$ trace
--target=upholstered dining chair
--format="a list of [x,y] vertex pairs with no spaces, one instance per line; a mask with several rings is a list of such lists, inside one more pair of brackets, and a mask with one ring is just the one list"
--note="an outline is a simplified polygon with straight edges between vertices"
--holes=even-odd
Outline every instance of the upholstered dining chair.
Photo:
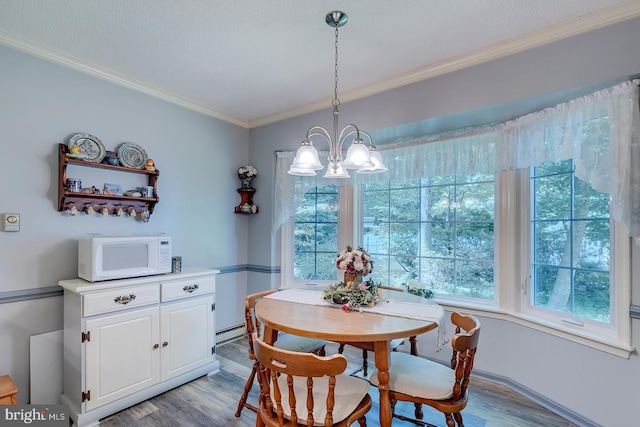
[[[246,296],[245,301],[245,321],[246,331],[248,335],[248,355],[249,359],[254,361],[251,372],[246,382],[242,396],[239,400],[235,416],[239,418],[244,407],[257,413],[257,407],[247,402],[248,395],[253,385],[258,369],[258,363],[254,355],[252,332],[261,333],[261,326],[259,321],[255,316],[254,310],[257,302],[262,298],[276,292],[276,290],[268,290],[252,294]],[[279,348],[294,351],[314,353],[324,356],[324,347],[328,341],[297,336],[289,334],[280,333],[276,342],[274,345]]]
[[258,412],[259,421],[270,427],[336,426],[343,427],[349,426],[357,421],[361,426],[366,427],[365,414],[371,409],[372,401],[368,392],[371,386],[367,381],[344,374],[347,364],[346,358],[342,355],[320,356],[310,353],[295,352],[279,349],[266,343],[254,331],[253,338],[255,359],[259,362],[259,381],[261,388]]
[[[464,427],[461,411],[466,407],[468,400],[468,385],[478,344],[481,326],[478,320],[472,315],[464,315],[455,312],[451,313],[451,321],[456,327],[455,333],[451,341],[453,352],[450,364],[450,368],[439,363],[404,353],[392,353],[389,374],[390,395],[394,417],[425,426],[432,425],[421,420],[423,416],[421,404],[426,404],[443,413],[448,427],[455,427],[455,422],[460,427]],[[404,401],[413,402],[416,406],[414,419],[395,413],[395,405],[396,401]],[[369,379],[373,385],[378,385],[377,372]]]
[[[351,373],[353,374],[357,373],[361,371],[364,377],[368,376],[368,349],[362,349],[362,365],[359,369]],[[398,338],[390,341],[390,347],[391,351],[397,351],[400,346],[405,344],[405,338]],[[381,286],[378,288],[384,291],[400,292],[404,292],[403,288],[388,286]],[[411,354],[418,356],[417,355],[417,346],[415,337],[410,337],[411,347]],[[338,350],[338,353],[342,354],[344,350],[345,344],[340,342]],[[349,344],[357,347],[356,343]]]

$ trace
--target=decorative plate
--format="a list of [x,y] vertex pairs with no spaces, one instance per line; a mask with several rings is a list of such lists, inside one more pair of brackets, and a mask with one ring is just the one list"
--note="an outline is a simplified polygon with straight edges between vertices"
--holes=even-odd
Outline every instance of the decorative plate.
[[69,138],[67,145],[71,153],[72,151],[72,147],[77,146],[80,150],[80,159],[90,162],[101,162],[104,158],[106,153],[106,149],[100,140],[95,136],[88,134],[75,134]]
[[147,154],[145,150],[140,146],[134,143],[126,142],[119,146],[118,151],[118,156],[122,165],[126,167],[138,169],[142,169],[146,166]]

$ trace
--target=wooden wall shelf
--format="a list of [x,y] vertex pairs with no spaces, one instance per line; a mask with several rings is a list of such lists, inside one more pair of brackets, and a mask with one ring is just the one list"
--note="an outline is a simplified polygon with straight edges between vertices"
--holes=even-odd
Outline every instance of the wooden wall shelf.
[[259,208],[253,203],[253,196],[257,189],[251,188],[241,188],[236,190],[241,196],[241,203],[237,206],[235,208],[234,212],[238,214],[243,214],[248,215],[255,214],[259,212]]
[[[81,212],[86,205],[91,205],[96,213],[105,205],[112,216],[119,206],[124,210],[124,216],[126,216],[128,208],[133,207],[137,212],[141,212],[148,208],[149,213],[153,213],[155,205],[159,202],[159,199],[156,187],[158,177],[161,172],[157,169],[154,171],[149,171],[145,169],[136,169],[106,164],[73,159],[67,157],[68,149],[67,145],[60,143],[59,148],[58,195],[58,211],[64,211],[69,209],[72,203]],[[148,186],[152,186],[155,197],[141,197],[117,196],[106,194],[97,194],[73,192],[67,190],[66,183],[66,171],[68,165],[74,165],[83,167],[105,169],[115,172],[124,173],[142,174],[148,176]]]

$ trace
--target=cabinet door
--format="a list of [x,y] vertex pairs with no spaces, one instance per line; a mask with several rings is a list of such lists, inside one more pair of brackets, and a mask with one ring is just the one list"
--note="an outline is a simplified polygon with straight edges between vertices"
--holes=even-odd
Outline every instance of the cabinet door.
[[210,295],[168,304],[161,306],[161,335],[162,339],[161,366],[161,380],[163,381],[214,361],[213,349],[215,336],[213,303],[214,297]]
[[86,344],[86,390],[90,392],[90,398],[86,403],[84,410],[88,411],[158,383],[160,379],[160,347],[153,347],[160,343],[159,318],[159,307],[152,307],[85,321],[85,331],[90,333],[90,339]]

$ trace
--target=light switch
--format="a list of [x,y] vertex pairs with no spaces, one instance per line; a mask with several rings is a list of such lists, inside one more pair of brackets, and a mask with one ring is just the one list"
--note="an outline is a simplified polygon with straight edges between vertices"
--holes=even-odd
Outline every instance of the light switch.
[[12,232],[16,232],[20,230],[20,214],[16,213],[3,213],[1,218],[3,231]]

